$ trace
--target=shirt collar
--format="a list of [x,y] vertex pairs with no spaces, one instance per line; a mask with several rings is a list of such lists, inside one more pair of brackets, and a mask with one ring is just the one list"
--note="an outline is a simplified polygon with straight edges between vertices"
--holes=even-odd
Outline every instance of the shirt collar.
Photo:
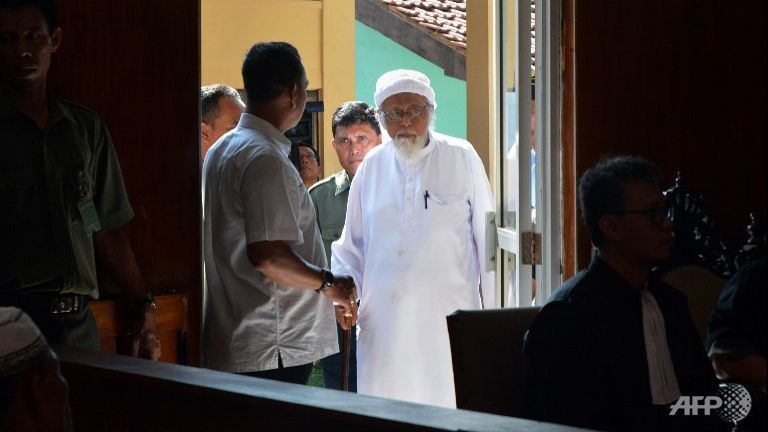
[[70,108],[62,103],[59,99],[49,93],[48,97],[49,117],[48,123],[51,124],[61,118],[64,118],[68,120],[73,123],[76,123],[75,118]]
[[259,117],[249,113],[243,113],[241,116],[237,128],[241,127],[256,130],[264,134],[273,139],[271,142],[275,143],[283,154],[287,157],[289,156],[292,144],[290,140],[272,124],[265,120]]
[[[49,126],[62,117],[74,123],[75,123],[75,119],[69,107],[61,103],[61,101],[50,93],[47,94],[49,115],[48,122]],[[0,86],[0,118],[4,118],[20,112],[18,107],[8,95],[5,89]]]
[[[611,292],[624,298],[631,298],[639,301],[640,297],[640,291],[634,288],[621,277],[605,260],[600,257],[599,252],[593,255],[588,269],[595,274],[599,275],[599,278],[604,281],[603,285],[606,287],[611,287]],[[653,285],[654,281],[649,279],[648,284],[649,288]]]
[[0,118],[4,118],[16,113],[18,109],[7,94],[3,86],[0,86]]
[[334,180],[336,188],[335,195],[338,195],[349,189],[350,185],[350,179],[348,174],[344,169],[334,175]]

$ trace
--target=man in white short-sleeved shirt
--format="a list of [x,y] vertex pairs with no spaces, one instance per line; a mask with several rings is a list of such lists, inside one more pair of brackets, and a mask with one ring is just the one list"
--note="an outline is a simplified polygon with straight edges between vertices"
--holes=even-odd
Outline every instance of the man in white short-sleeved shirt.
[[305,108],[307,80],[298,52],[288,43],[270,42],[253,45],[243,63],[243,76],[247,98],[247,108],[236,128],[220,138],[208,152],[203,166],[205,259],[207,283],[207,298],[204,317],[203,363],[208,368],[297,383],[306,384],[313,362],[338,351],[333,302],[353,321],[357,318],[352,278],[336,278],[325,268],[327,263],[311,200],[301,179],[288,158],[291,143],[283,134],[298,123]]

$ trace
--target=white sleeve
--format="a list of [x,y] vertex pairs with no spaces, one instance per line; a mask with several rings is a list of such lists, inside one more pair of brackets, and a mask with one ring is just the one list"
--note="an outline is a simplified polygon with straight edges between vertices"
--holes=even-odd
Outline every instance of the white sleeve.
[[496,308],[495,283],[495,271],[486,271],[487,250],[486,245],[486,212],[494,212],[495,204],[489,181],[482,163],[477,153],[473,151],[469,158],[470,172],[473,183],[473,196],[471,204],[472,218],[472,231],[476,249],[479,267],[481,291],[484,309]]
[[364,272],[364,255],[365,251],[363,234],[364,230],[363,225],[361,194],[362,187],[365,182],[364,173],[365,161],[364,159],[350,185],[344,228],[339,239],[331,244],[331,270],[334,274],[352,277],[356,285],[358,298],[362,298],[362,284]]

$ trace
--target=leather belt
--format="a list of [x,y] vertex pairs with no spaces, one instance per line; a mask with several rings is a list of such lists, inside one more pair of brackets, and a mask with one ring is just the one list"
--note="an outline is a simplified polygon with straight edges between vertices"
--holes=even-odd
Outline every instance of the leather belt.
[[75,294],[60,294],[49,299],[49,312],[52,314],[62,314],[79,312],[85,308],[86,304],[86,296]]
[[86,308],[88,297],[84,295],[68,293],[62,294],[54,292],[39,292],[35,293],[14,293],[9,295],[8,293],[0,293],[0,305],[15,306],[28,311],[37,311],[37,313],[48,313],[54,315],[73,313],[80,312]]

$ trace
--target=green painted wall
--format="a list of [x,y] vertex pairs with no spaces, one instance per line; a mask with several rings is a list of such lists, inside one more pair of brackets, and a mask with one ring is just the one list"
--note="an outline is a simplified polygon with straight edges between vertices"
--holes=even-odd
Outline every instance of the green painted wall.
[[428,76],[436,93],[437,108],[436,113],[435,130],[448,135],[466,139],[467,132],[466,121],[467,116],[466,107],[466,81],[446,76],[443,70],[435,65],[362,23],[356,21],[355,35],[356,39],[356,98],[373,105],[376,80],[382,73],[395,69],[412,69],[420,71]]

